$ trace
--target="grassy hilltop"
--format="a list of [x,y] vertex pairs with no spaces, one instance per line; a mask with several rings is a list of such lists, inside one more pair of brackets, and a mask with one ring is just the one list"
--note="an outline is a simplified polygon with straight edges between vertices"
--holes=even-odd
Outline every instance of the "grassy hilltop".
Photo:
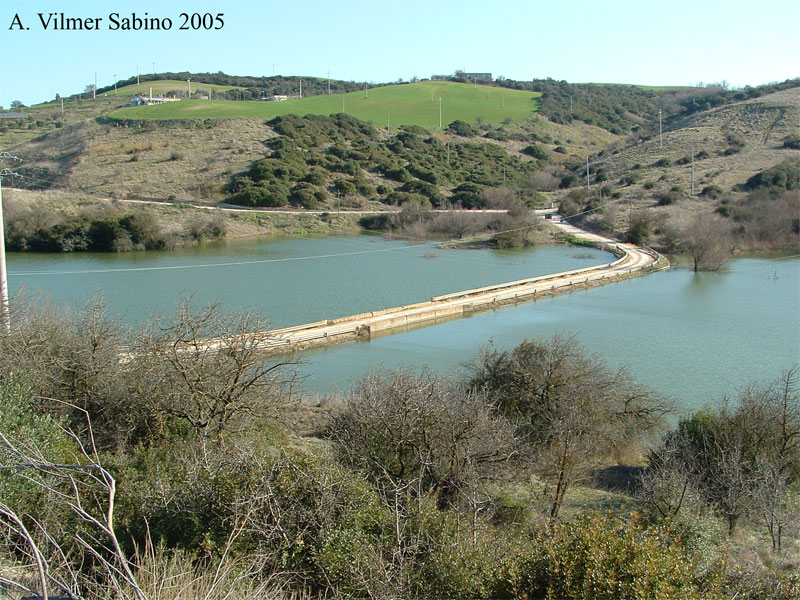
[[[188,85],[186,80],[156,80],[152,81],[143,81],[138,86],[134,84],[118,87],[115,94],[113,89],[97,95],[108,96],[133,96],[138,94],[149,95],[151,88],[153,95],[160,95],[176,90],[184,93],[188,91]],[[220,93],[232,90],[244,89],[238,86],[212,84],[192,81],[191,86],[192,93],[200,91]]]
[[[268,118],[289,114],[316,114],[327,115],[344,112],[363,121],[370,121],[380,126],[389,122],[393,125],[415,125],[423,127],[439,127],[439,101],[441,97],[441,121],[444,126],[457,119],[474,124],[480,121],[498,123],[505,121],[521,122],[537,109],[539,93],[484,86],[438,81],[426,81],[412,84],[386,86],[343,94],[321,95],[278,102],[240,102],[224,100],[189,100],[154,106],[126,108],[112,112],[109,116],[116,119],[194,119],[252,117]],[[174,89],[178,86],[186,87],[186,82],[174,82],[168,89]],[[203,90],[207,84],[198,84]]]

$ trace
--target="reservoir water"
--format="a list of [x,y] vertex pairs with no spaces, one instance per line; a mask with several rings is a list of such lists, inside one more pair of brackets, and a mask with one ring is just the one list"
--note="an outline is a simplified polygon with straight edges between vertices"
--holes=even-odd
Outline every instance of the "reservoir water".
[[[695,274],[687,269],[675,269],[642,277],[364,342],[348,343],[303,353],[304,388],[311,393],[341,392],[368,369],[407,367],[445,372],[459,369],[490,341],[500,348],[510,348],[526,338],[572,335],[589,351],[601,354],[612,367],[627,365],[637,380],[681,400],[688,411],[725,394],[733,395],[749,382],[773,380],[784,370],[800,363],[800,261],[797,257],[765,256],[735,259],[727,272]],[[613,257],[601,251],[552,246],[509,252],[490,250],[440,250],[433,244],[414,245],[367,236],[235,242],[199,247],[177,252],[100,255],[8,254],[9,281],[12,295],[23,289],[27,296],[39,290],[59,304],[77,306],[92,296],[104,296],[109,312],[134,325],[153,315],[168,315],[183,297],[200,306],[219,301],[224,311],[258,310],[274,328],[420,301],[443,293],[613,261]]]

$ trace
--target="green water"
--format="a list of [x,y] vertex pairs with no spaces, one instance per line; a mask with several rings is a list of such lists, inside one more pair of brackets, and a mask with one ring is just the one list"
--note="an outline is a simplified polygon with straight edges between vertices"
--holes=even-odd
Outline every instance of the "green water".
[[[667,271],[369,341],[343,344],[303,354],[304,387],[311,393],[346,391],[354,380],[370,369],[405,367],[429,368],[439,372],[458,370],[490,339],[500,348],[512,347],[526,338],[573,334],[587,350],[601,354],[612,367],[627,365],[638,380],[682,401],[688,410],[725,394],[731,395],[751,381],[769,381],[800,361],[800,259],[773,257],[736,259],[725,273],[696,274],[683,268]],[[484,250],[440,250],[429,244],[414,245],[367,236],[222,243],[177,252],[100,255],[8,255],[10,293],[45,294],[61,305],[78,306],[93,296],[103,296],[110,312],[130,324],[140,323],[153,315],[168,315],[182,298],[203,306],[218,301],[226,311],[257,310],[276,328],[424,300],[438,294],[613,261],[609,254],[581,248],[547,247],[511,252]]]
[[370,236],[244,241],[206,245],[181,251],[102,254],[8,254],[9,293],[39,294],[49,296],[59,305],[77,306],[95,296],[105,298],[109,312],[130,324],[140,323],[155,315],[169,315],[183,298],[201,307],[218,302],[225,311],[257,311],[276,328],[427,300],[435,295],[613,261],[613,255],[592,249],[549,246],[519,251],[473,250],[441,250],[432,243],[412,244]]
[[443,372],[462,369],[475,355],[480,346],[491,340],[498,348],[510,348],[527,338],[573,335],[590,352],[601,354],[607,363],[615,367],[627,366],[637,380],[677,399],[685,412],[726,394],[733,395],[749,382],[774,380],[782,371],[800,363],[800,260],[745,258],[732,261],[729,272],[695,274],[687,269],[675,269],[588,290],[579,291],[515,307],[361,343],[351,343],[307,353],[306,388],[324,392],[348,389],[350,382],[369,369],[393,368],[400,365]]

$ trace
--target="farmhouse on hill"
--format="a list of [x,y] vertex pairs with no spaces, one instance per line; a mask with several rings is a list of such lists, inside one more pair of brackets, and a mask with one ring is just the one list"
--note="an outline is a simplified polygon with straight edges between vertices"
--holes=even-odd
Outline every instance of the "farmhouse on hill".
[[491,83],[493,80],[492,73],[472,73],[461,70],[456,70],[454,75],[432,75],[430,80],[446,80],[457,79],[464,80],[475,83]]
[[162,104],[168,102],[178,101],[180,99],[176,98],[166,97],[162,95],[160,96],[146,96],[142,94],[133,97],[129,105],[130,106],[145,106],[158,104]]
[[0,112],[0,119],[7,121],[14,121],[24,119],[26,119],[28,115],[24,113],[16,112]]
[[461,70],[456,70],[455,74],[455,78],[460,79],[465,79],[471,82],[490,82],[493,80],[492,73],[471,73],[465,72]]

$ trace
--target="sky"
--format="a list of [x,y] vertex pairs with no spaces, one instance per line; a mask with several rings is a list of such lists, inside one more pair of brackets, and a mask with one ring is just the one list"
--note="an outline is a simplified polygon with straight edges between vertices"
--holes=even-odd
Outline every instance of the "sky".
[[[99,88],[141,73],[174,71],[209,72],[259,76],[311,76],[380,83],[454,73],[457,69],[522,80],[550,77],[557,80],[652,85],[691,85],[727,81],[733,88],[800,77],[800,4],[797,0],[647,1],[433,0],[118,0],[114,1],[48,0],[2,0],[0,7],[0,104],[7,109],[14,99],[31,104],[83,91],[96,77]],[[73,18],[94,19],[100,30],[66,31],[43,27],[39,13],[46,19],[51,12]],[[171,20],[172,28],[155,31],[110,30],[114,12],[118,23],[135,16]],[[181,30],[181,13],[221,15],[219,29]]]

